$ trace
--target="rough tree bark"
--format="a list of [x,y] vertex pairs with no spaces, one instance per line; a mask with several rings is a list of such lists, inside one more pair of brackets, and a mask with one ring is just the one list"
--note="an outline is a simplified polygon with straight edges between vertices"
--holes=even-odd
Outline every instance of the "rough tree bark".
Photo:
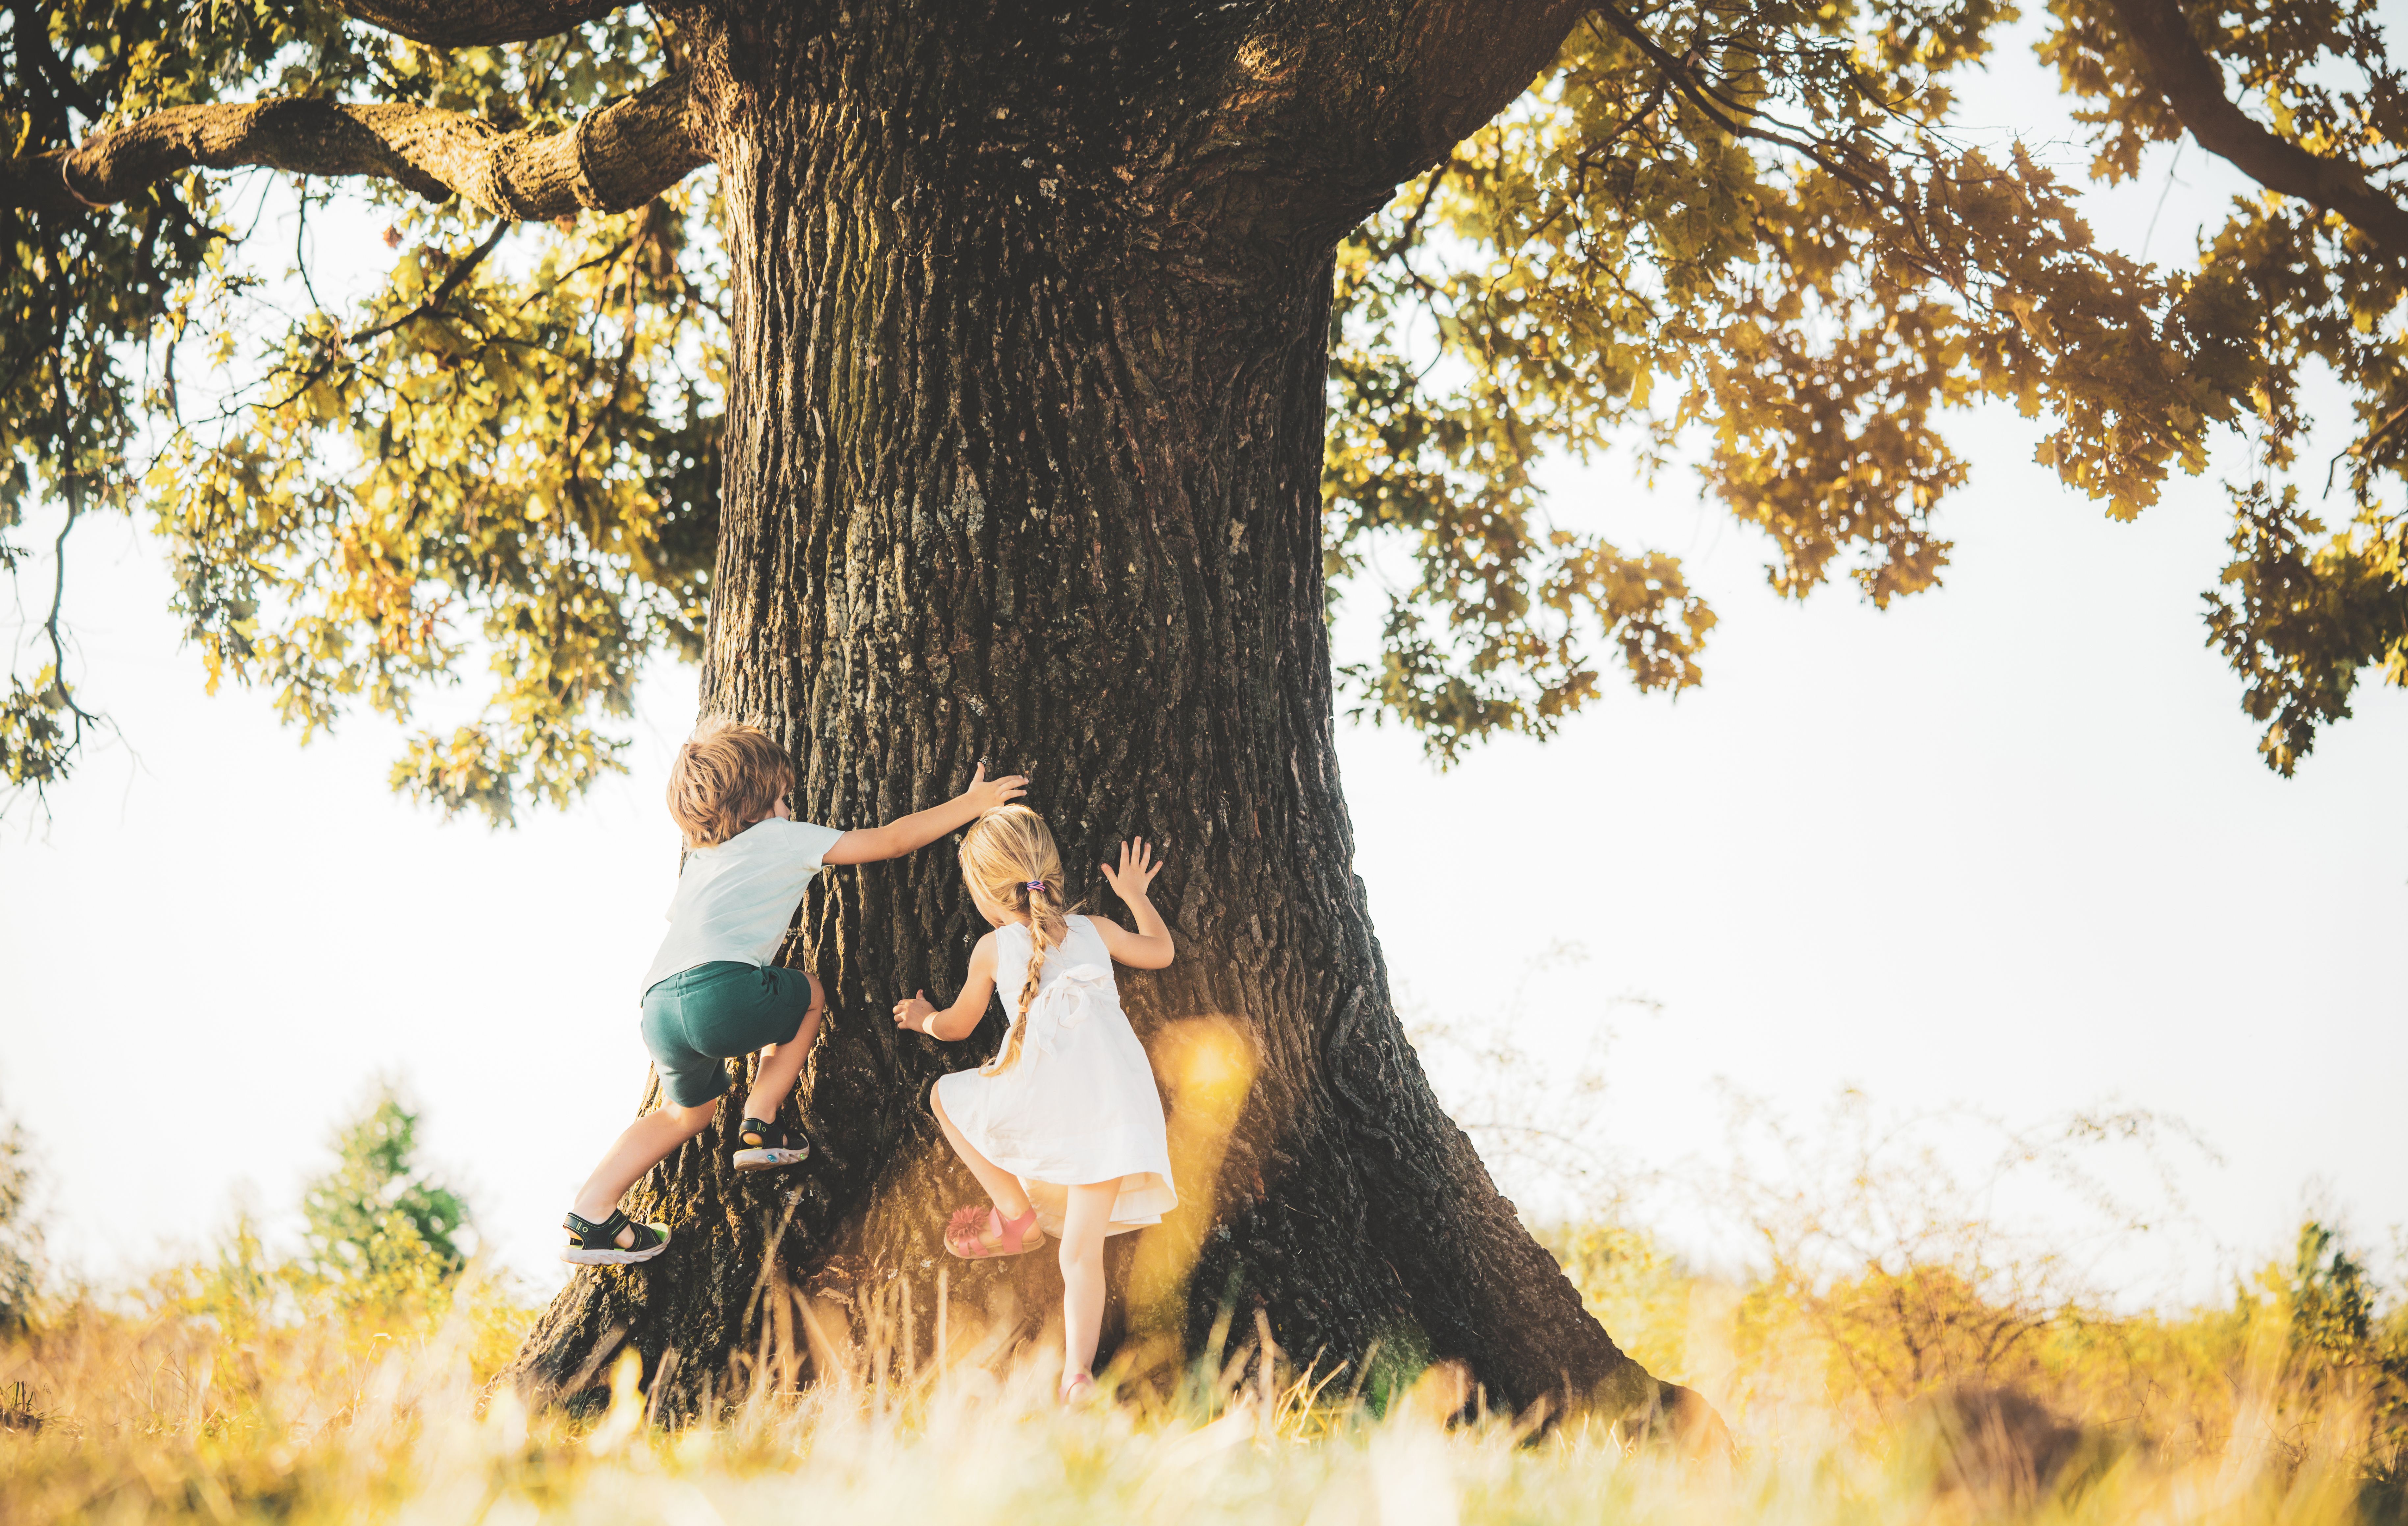
[[[735,289],[721,539],[701,711],[770,726],[797,754],[800,815],[856,827],[932,803],[959,787],[978,760],[1025,772],[1078,876],[1125,833],[1164,841],[1173,856],[1158,894],[1183,947],[1171,970],[1121,977],[1131,1013],[1158,1053],[1182,1138],[1209,1140],[1212,1112],[1162,1042],[1208,1014],[1240,1043],[1253,1079],[1213,1178],[1179,1183],[1192,1223],[1154,1267],[1187,1267],[1172,1345],[1194,1352],[1225,1305],[1262,1309],[1289,1353],[1360,1361],[1374,1343],[1465,1361],[1496,1404],[1595,1403],[1609,1416],[1650,1416],[1668,1392],[1608,1338],[1439,1106],[1395,1014],[1334,764],[1319,496],[1332,248],[1342,231],[1526,85],[1570,24],[1569,6],[1373,7],[1303,25],[1252,7],[1181,21],[1141,7],[1098,20],[1008,7],[756,7],[687,19],[695,105],[720,168]],[[974,1194],[918,1104],[928,1080],[987,1053],[1002,1017],[956,1047],[896,1033],[885,1008],[916,988],[951,992],[979,926],[944,850],[824,877],[786,957],[823,976],[832,1017],[802,1091],[822,1150],[797,1178],[752,1183],[726,1171],[724,1120],[638,1188],[641,1206],[683,1227],[680,1245],[646,1269],[579,1273],[528,1342],[517,1375],[555,1391],[592,1382],[615,1342],[631,1342],[687,1403],[743,1355],[777,1347],[796,1288],[849,1290],[856,1319],[900,1279],[928,1310],[944,1211]],[[1025,1308],[1051,1298],[1047,1257],[1007,1269],[950,1267],[956,1299],[1018,1278]]]

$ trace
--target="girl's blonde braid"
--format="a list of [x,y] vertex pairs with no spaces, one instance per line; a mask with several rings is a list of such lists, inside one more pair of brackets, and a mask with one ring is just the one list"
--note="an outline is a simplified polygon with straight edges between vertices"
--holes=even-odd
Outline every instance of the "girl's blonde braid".
[[1059,851],[1042,819],[1026,807],[1012,803],[986,813],[966,833],[959,854],[965,879],[987,902],[1019,913],[1030,933],[1031,946],[1016,1016],[1002,1049],[982,1071],[988,1075],[1005,1072],[1020,1059],[1039,990],[1045,954],[1066,937],[1069,909],[1063,900],[1063,872]]
[[1002,1050],[983,1072],[996,1075],[1010,1069],[1017,1062],[1026,1035],[1030,1013],[1039,991],[1045,953],[1050,943],[1058,943],[1067,929],[1067,913],[1060,899],[1060,889],[1048,879],[1025,881],[1016,885],[1014,909],[1025,914],[1032,945],[1014,1022]]

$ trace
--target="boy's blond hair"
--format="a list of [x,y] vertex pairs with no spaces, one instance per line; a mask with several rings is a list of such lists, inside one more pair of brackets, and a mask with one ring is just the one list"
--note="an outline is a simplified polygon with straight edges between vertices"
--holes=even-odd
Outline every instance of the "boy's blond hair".
[[689,849],[722,843],[768,815],[793,783],[793,765],[785,751],[762,728],[733,722],[706,722],[680,750],[671,769],[666,797],[668,809],[681,829]]

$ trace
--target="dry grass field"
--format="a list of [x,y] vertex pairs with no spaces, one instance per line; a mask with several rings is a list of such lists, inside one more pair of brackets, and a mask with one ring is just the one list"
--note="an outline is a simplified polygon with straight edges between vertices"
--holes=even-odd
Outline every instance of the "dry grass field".
[[2334,1523],[2395,1519],[2407,1401],[2397,1312],[2382,1318],[2359,1270],[2318,1230],[2225,1307],[2122,1318],[2061,1307],[2036,1318],[1992,1303],[1942,1267],[1801,1288],[1770,1276],[1741,1288],[1693,1275],[1634,1231],[1598,1227],[1559,1234],[1556,1248],[1598,1311],[1653,1369],[1699,1384],[1732,1420],[1737,1455],[1698,1460],[1624,1446],[1609,1427],[1576,1421],[1535,1432],[1510,1417],[1454,1419],[1461,1388],[1450,1369],[1304,1373],[1237,1338],[1193,1363],[1174,1390],[1125,1391],[1118,1404],[1067,1415],[1054,1408],[1041,1342],[999,1350],[964,1318],[946,1354],[867,1350],[834,1382],[777,1393],[735,1373],[727,1402],[703,1421],[671,1426],[648,1412],[633,1360],[615,1369],[608,1408],[532,1414],[491,1382],[533,1312],[476,1274],[411,1281],[402,1260],[365,1286],[272,1261],[248,1235],[133,1292],[56,1298],[0,1347],[0,1521],[811,1521],[1556,1522],[1815,1522],[1959,1519]]
[[[44,1270],[20,1135],[0,1135],[0,1524],[125,1521],[810,1521],[1575,1522],[2187,1521],[2331,1523],[2408,1520],[2408,1303],[2347,1237],[2315,1221],[2221,1298],[2191,1308],[2114,1308],[2069,1266],[2062,1216],[2042,1234],[1968,1212],[2033,1166],[2106,1203],[2094,1143],[2140,1130],[2089,1120],[1992,1139],[1956,1160],[2001,1162],[2005,1177],[1954,1174],[1946,1115],[1884,1116],[1850,1094],[1813,1129],[1735,1138],[1722,1183],[1683,1182],[1687,1202],[1716,1193],[1756,1248],[1750,1270],[1713,1275],[1674,1254],[1610,1203],[1543,1236],[1598,1317],[1652,1371],[1701,1390],[1728,1420],[1736,1447],[1701,1457],[1625,1436],[1596,1418],[1492,1415],[1459,1369],[1417,1356],[1408,1333],[1355,1368],[1278,1351],[1260,1320],[1232,1317],[1201,1352],[1146,1352],[1147,1370],[1107,1372],[1114,1402],[1066,1414],[1052,1403],[1058,1335],[1029,1321],[993,1326],[946,1287],[888,1281],[791,1351],[766,1350],[715,1376],[700,1415],[656,1414],[632,1352],[606,1373],[609,1401],[531,1409],[497,1377],[538,1312],[534,1294],[466,1254],[466,1205],[416,1160],[416,1116],[384,1092],[332,1139],[332,1168],[305,1190],[297,1242],[272,1245],[247,1219],[134,1286],[74,1287]],[[1545,1100],[1516,1092],[1512,1116],[1546,1123]]]

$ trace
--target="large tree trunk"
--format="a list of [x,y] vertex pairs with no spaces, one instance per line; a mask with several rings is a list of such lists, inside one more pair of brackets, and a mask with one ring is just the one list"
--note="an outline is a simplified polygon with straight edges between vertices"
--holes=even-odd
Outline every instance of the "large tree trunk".
[[[1331,258],[1336,235],[1435,151],[1325,147],[1322,180],[1284,181],[1261,168],[1293,137],[1330,132],[1296,120],[1309,50],[1246,21],[1055,24],[1050,17],[860,5],[849,23],[769,6],[756,25],[693,17],[698,106],[716,131],[735,298],[721,538],[701,710],[756,722],[787,738],[798,760],[797,814],[843,828],[871,825],[958,791],[977,763],[1025,773],[1090,906],[1111,911],[1093,865],[1129,833],[1168,844],[1157,898],[1182,945],[1168,971],[1118,975],[1169,1096],[1182,1206],[1168,1224],[1114,1244],[1112,1345],[1154,1362],[1199,1350],[1225,1307],[1250,1332],[1258,1307],[1289,1354],[1359,1362],[1373,1346],[1465,1361],[1495,1406],[1590,1401],[1615,1416],[1653,1412],[1660,1387],[1613,1345],[1439,1106],[1395,1014],[1335,767],[1319,502]],[[917,988],[950,998],[981,930],[946,844],[900,861],[823,875],[786,960],[818,972],[832,1003],[825,1037],[799,1092],[821,1149],[804,1171],[741,1180],[725,1168],[727,1118],[639,1185],[638,1205],[680,1226],[679,1244],[648,1267],[579,1273],[528,1342],[519,1375],[556,1392],[592,1383],[621,1339],[656,1366],[674,1348],[668,1402],[688,1406],[749,1357],[800,1346],[789,1317],[846,1296],[856,1339],[879,1317],[924,1355],[939,1267],[967,1308],[991,1307],[1003,1288],[1038,1317],[1059,1290],[1050,1256],[998,1268],[947,1261],[938,1236],[948,1209],[977,1195],[922,1107],[930,1079],[984,1058],[1002,1029],[999,1005],[972,1042],[948,1046],[894,1029],[887,1008]],[[1491,94],[1458,109],[1476,122],[1526,83],[1554,39],[1540,37]],[[1292,112],[1224,110],[1233,78]],[[1434,852],[1433,886],[1467,871]]]

